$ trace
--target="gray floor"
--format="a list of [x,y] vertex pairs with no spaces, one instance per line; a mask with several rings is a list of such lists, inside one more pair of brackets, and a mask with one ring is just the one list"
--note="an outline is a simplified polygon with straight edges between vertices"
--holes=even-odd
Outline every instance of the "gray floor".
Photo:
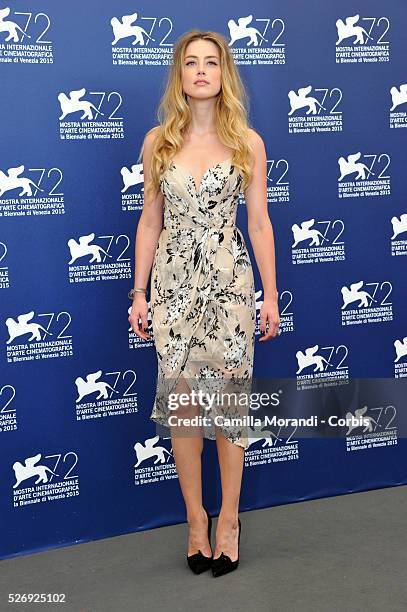
[[[240,547],[241,559],[238,569],[225,577],[213,578],[209,572],[196,576],[191,573],[184,560],[186,545],[186,524],[156,529],[3,561],[0,574],[0,610],[61,610],[80,612],[108,612],[193,610],[276,611],[350,612],[357,611],[405,611],[407,599],[407,553],[406,520],[407,486],[401,486],[241,513],[242,531]],[[63,605],[7,605],[8,592],[66,592],[67,603]]]

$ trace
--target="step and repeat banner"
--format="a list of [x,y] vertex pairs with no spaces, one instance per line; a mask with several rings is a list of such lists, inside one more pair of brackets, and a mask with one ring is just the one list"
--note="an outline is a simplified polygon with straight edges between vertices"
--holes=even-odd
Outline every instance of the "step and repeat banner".
[[[142,341],[130,330],[128,290],[133,286],[135,233],[143,204],[143,172],[137,158],[145,133],[157,123],[156,109],[163,90],[176,39],[189,29],[214,30],[224,34],[250,95],[250,120],[267,144],[267,200],[275,236],[282,336],[262,344],[257,323],[254,381],[272,385],[279,399],[277,418],[259,433],[255,425],[246,454],[240,509],[244,510],[406,483],[405,407],[407,364],[406,266],[407,260],[407,74],[406,3],[400,0],[389,2],[266,2],[207,3],[204,13],[180,2],[95,1],[8,0],[0,2],[0,304],[1,558],[182,522],[186,517],[169,435],[159,434],[149,418],[154,400],[157,369],[154,340]],[[219,510],[221,492],[215,441],[205,440],[203,475],[205,502],[213,514]],[[246,238],[255,273],[257,321],[264,296],[247,231],[247,209],[241,193],[237,220]],[[313,419],[308,426],[283,419],[287,415]]]

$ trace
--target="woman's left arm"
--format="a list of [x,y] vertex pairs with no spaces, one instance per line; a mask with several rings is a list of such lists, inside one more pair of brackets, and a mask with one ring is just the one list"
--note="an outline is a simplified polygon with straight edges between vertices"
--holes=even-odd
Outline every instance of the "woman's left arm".
[[[253,155],[254,159],[252,180],[244,193],[247,206],[248,218],[248,233],[262,281],[263,289],[263,303],[260,310],[260,330],[265,334],[259,341],[265,341],[277,335],[280,321],[278,306],[278,295],[276,283],[275,243],[273,230],[268,211],[267,194],[267,158],[263,140],[257,132],[250,130],[252,138]],[[266,326],[268,322],[268,330],[266,334]]]

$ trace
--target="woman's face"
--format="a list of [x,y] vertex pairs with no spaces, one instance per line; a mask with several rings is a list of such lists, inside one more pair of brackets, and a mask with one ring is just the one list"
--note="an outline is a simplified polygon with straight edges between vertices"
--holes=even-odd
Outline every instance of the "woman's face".
[[190,42],[186,48],[182,68],[182,84],[184,92],[191,98],[204,99],[218,95],[221,88],[221,78],[220,57],[217,45],[210,41],[199,39]]

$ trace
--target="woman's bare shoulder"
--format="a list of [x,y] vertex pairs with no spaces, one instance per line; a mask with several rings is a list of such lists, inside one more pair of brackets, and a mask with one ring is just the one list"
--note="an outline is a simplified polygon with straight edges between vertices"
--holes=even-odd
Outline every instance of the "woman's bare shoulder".
[[161,128],[160,124],[155,126],[153,127],[145,134],[145,136],[144,140],[146,144],[152,144],[157,136]]
[[260,148],[264,147],[264,142],[259,132],[252,128],[249,128],[248,131],[251,144],[255,147],[260,147]]

